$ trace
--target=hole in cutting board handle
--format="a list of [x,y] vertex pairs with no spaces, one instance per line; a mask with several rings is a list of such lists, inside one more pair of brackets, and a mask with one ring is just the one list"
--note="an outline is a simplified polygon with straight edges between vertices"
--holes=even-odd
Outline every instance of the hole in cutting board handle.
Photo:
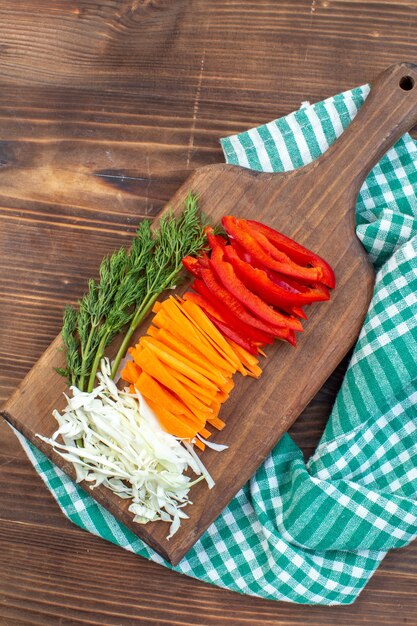
[[402,90],[407,91],[413,89],[415,83],[414,79],[410,76],[407,75],[402,77],[399,82],[399,85]]

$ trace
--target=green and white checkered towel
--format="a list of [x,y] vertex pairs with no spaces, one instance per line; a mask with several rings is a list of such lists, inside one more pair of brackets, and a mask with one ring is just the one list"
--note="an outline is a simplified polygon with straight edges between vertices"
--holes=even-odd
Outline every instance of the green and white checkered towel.
[[[324,434],[313,457],[305,464],[301,452],[288,435],[284,436],[266,461],[174,570],[240,592],[265,598],[312,604],[348,604],[354,601],[388,550],[406,545],[417,536],[417,326],[417,146],[409,135],[405,135],[381,160],[368,176],[357,201],[357,233],[378,271],[374,296],[347,373]],[[369,92],[369,87],[364,86],[302,109],[284,118],[221,141],[228,162],[263,171],[282,171],[302,166],[323,153],[354,117]],[[126,549],[166,565],[163,560],[54,466],[35,448],[23,440],[27,453],[66,516],[77,525]]]

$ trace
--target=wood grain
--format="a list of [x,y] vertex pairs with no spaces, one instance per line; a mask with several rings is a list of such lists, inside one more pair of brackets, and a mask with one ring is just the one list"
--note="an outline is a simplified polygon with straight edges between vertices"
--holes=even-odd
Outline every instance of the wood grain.
[[[68,300],[74,301],[83,292],[87,277],[96,273],[102,252],[126,242],[141,216],[154,215],[194,167],[222,161],[218,138],[288,113],[305,100],[315,101],[372,79],[383,68],[402,59],[417,60],[417,3],[413,0],[390,1],[300,0],[258,3],[222,0],[187,2],[103,2],[38,0],[21,3],[3,0],[0,9],[0,220],[0,400],[5,400],[59,331],[62,306]],[[87,570],[79,572],[80,589],[102,574],[103,565],[111,561],[112,571],[132,574],[124,580],[135,599],[116,598],[111,584],[106,595],[117,617],[94,613],[97,607],[93,597],[83,596],[82,612],[74,592],[58,599],[54,592],[53,554],[59,548],[59,578],[70,591],[75,581],[66,568],[74,560],[73,540],[60,537],[54,545],[46,519],[59,530],[59,521],[69,526],[20,451],[11,432],[0,427],[0,454],[6,475],[0,473],[0,518],[19,519],[15,535],[0,534],[0,624],[11,625],[58,623],[180,624],[201,623],[222,623],[223,611],[233,624],[383,624],[416,623],[415,567],[417,556],[415,545],[389,555],[354,606],[336,608],[300,607],[239,596],[175,575],[72,527]],[[315,403],[297,421],[291,431],[308,456],[318,440],[341,376],[340,372],[326,384]],[[21,479],[12,494],[9,483],[19,456]],[[165,610],[183,590],[187,596],[178,612]],[[31,514],[38,504],[44,508],[44,521],[37,523]],[[29,587],[24,581],[26,571],[37,571],[38,577]],[[127,133],[124,148],[114,140],[116,133]],[[91,543],[104,546],[100,555],[91,554]],[[141,580],[148,580],[153,590],[141,592]],[[112,169],[108,180],[92,173]],[[25,507],[25,496],[31,491],[34,496]],[[3,592],[9,579],[7,599]]]

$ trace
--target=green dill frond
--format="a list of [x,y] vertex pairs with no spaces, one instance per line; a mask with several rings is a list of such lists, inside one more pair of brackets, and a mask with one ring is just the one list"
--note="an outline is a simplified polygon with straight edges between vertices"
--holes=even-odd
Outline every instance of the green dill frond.
[[83,390],[88,379],[88,388],[92,388],[97,367],[105,349],[116,335],[129,325],[127,333],[114,363],[113,376],[134,330],[149,310],[160,293],[176,285],[182,268],[182,257],[189,255],[195,255],[202,251],[207,244],[204,229],[207,220],[199,213],[197,196],[190,193],[186,199],[184,209],[178,216],[169,210],[161,219],[156,230],[152,232],[150,220],[143,220],[137,230],[129,251],[122,247],[109,256],[104,257],[100,265],[98,281],[89,280],[87,291],[78,302],[79,310],[69,307],[65,309],[62,333],[67,353],[67,366],[65,373],[71,382]]

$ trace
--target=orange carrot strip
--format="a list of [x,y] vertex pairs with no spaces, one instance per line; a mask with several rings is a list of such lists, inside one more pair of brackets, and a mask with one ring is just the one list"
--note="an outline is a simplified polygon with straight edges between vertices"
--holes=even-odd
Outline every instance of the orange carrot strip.
[[139,366],[131,360],[126,362],[126,363],[120,374],[122,379],[127,382],[134,384],[137,379],[141,373],[141,370]]
[[[179,337],[172,328],[168,330],[164,328],[159,328],[155,334],[153,330],[150,334],[171,348],[175,350],[183,356],[187,357],[190,361],[199,365],[204,364],[213,371],[215,371],[225,379],[230,378],[232,371],[230,368],[220,367],[219,363],[215,363],[207,357],[207,355],[199,351],[191,344],[186,341],[183,337]],[[229,364],[224,360],[224,365],[229,366]]]
[[183,301],[181,308],[185,316],[192,320],[196,326],[200,328],[202,332],[216,348],[227,361],[233,365],[236,369],[241,370],[241,363],[235,352],[231,348],[227,341],[205,314],[199,306],[190,301]]
[[187,389],[208,406],[216,395],[217,392],[213,392],[208,390],[201,387],[196,383],[177,370],[175,370],[169,366],[165,365],[166,368],[169,373],[184,385]]
[[160,309],[162,305],[163,304],[159,301],[156,301],[153,306],[152,308],[152,312],[157,313]]
[[198,434],[202,436],[203,438],[208,439],[212,434],[208,429],[204,428],[202,428],[199,432]]
[[232,379],[230,378],[225,384],[220,386],[221,391],[222,391],[225,393],[229,394],[230,392],[234,387],[234,383]]
[[177,395],[191,410],[195,407],[200,410],[207,410],[206,405],[185,388],[183,384],[174,376],[169,372],[167,367],[159,361],[156,355],[147,348],[139,350],[136,347],[129,349],[136,363],[146,372]]
[[[158,357],[162,361],[173,368],[182,373],[195,382],[213,391],[217,391],[220,385],[226,384],[227,380],[223,377],[218,375],[212,374],[203,367],[190,362],[187,358],[179,354],[158,340],[151,337],[142,337],[139,344],[148,346]],[[217,378],[216,383],[211,379]],[[207,373],[211,378],[208,378]]]
[[213,412],[213,416],[218,416],[221,406],[221,403],[215,400],[210,404],[210,408],[211,408]]
[[157,338],[160,331],[161,330],[156,327],[151,325],[152,326],[149,326],[146,332],[147,334],[148,335],[152,337]]
[[196,437],[193,443],[196,447],[203,451],[205,450],[206,445],[197,438]]
[[249,375],[258,379],[262,372],[262,369],[258,365],[258,360],[253,355],[248,352],[242,347],[230,339],[227,339],[230,345],[236,353],[240,357],[243,365],[247,368]]
[[183,347],[167,330],[162,328],[157,331],[157,335],[147,340],[155,345],[159,345],[161,348],[166,349],[169,354],[191,366],[190,360],[192,363],[192,368],[216,384],[216,386],[223,384],[227,381],[227,377],[212,367],[203,356],[200,357],[193,351],[186,353],[187,348]]
[[153,322],[159,328],[167,328],[180,339],[186,337],[186,341],[192,344],[194,348],[203,354],[204,358],[221,368],[236,372],[236,368],[230,362],[221,355],[215,346],[210,342],[202,331],[196,328],[195,324],[191,321],[177,309],[176,305],[172,306],[172,301],[164,300],[164,308],[159,311],[154,317]]
[[194,325],[186,318],[186,323],[182,323],[181,318],[177,316],[173,319],[165,310],[161,309],[153,319],[153,323],[160,329],[167,329],[180,341],[192,346],[194,350],[203,355],[203,358],[209,361],[220,370],[226,370],[232,372],[237,370],[225,359],[219,353],[201,332],[197,331]]
[[147,402],[156,415],[161,425],[166,431],[175,436],[184,439],[192,439],[196,436],[196,431],[177,416],[164,407],[147,398]]
[[231,360],[236,366],[238,365],[235,354],[231,351],[227,341],[205,314],[201,307],[195,303],[190,301],[181,301],[181,308],[184,313],[189,315],[196,325],[204,331],[209,336],[214,340],[219,347]]
[[[178,415],[185,414],[187,410],[183,402],[180,400],[172,393],[146,372],[142,372],[135,384],[135,386],[145,398],[152,400],[155,404],[164,406],[170,410],[173,414]],[[190,411],[191,417],[193,415]]]
[[221,390],[216,394],[215,399],[215,401],[221,403],[225,402],[228,398],[230,394],[229,393],[222,390]]
[[210,425],[214,426],[217,430],[221,430],[225,427],[225,423],[218,417],[216,416],[212,416],[214,417],[209,417],[207,420]]
[[[230,347],[216,328],[204,314],[200,308],[199,310],[200,316],[196,315],[201,319],[195,320],[190,313],[183,305],[186,304],[193,306],[193,303],[189,302],[187,303],[180,300],[176,300],[172,295],[165,302],[166,309],[173,317],[177,317],[183,325],[187,319],[195,331],[201,337],[213,347],[232,365],[237,368],[239,364],[238,360]],[[222,351],[222,345],[224,349]]]

